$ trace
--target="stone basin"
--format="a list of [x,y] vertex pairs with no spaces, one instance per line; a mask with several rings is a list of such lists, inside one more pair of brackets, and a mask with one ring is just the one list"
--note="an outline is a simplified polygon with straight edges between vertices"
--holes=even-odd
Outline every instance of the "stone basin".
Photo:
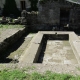
[[35,63],[50,64],[79,64],[80,62],[80,48],[79,50],[80,46],[80,41],[77,35],[73,32],[67,32],[63,31],[65,32],[57,31],[39,31],[35,37],[33,38],[32,43],[29,48],[26,54],[27,54],[26,59],[24,59],[25,61],[23,62],[30,63]]

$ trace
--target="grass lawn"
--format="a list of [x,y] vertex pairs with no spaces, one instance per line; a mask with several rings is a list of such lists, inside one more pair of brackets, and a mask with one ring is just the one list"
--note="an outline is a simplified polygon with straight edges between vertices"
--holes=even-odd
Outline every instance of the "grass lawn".
[[0,71],[0,80],[80,80],[80,76],[76,76],[65,74],[61,74],[53,73],[49,71],[46,72],[42,74],[36,72],[29,74],[28,75],[27,71],[20,70],[22,71],[18,70],[7,71],[9,70],[2,70],[4,71]]
[[0,17],[0,20],[2,20],[2,17]]
[[0,24],[0,29],[5,29],[3,28],[8,29],[12,28],[10,29],[15,28],[23,28],[25,26],[21,25],[7,25],[9,24],[5,25]]

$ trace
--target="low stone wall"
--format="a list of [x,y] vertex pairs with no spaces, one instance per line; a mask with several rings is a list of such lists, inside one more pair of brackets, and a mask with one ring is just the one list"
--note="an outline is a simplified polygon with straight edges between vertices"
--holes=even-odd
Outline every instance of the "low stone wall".
[[21,38],[21,37],[27,30],[27,28],[22,28],[24,29],[20,30],[11,36],[5,39],[1,42],[0,43],[0,53],[1,57],[5,55],[4,52],[12,45]]
[[32,25],[28,25],[30,29],[30,31],[33,31],[31,32],[36,31],[52,31],[52,30],[54,26],[55,25],[47,24],[36,24]]
[[73,31],[70,35],[69,33],[69,42],[72,48],[74,53],[77,58],[78,63],[80,63],[80,48],[79,50],[80,46],[80,40],[78,36],[76,36],[76,35]]
[[36,12],[30,12],[32,13],[28,13],[27,16],[27,24],[29,25],[33,25],[39,23],[38,20],[38,13]]

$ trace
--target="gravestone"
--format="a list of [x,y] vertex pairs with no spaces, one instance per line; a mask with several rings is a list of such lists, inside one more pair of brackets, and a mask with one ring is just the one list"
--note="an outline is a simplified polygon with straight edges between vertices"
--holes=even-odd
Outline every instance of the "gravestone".
[[27,11],[25,10],[24,9],[21,13],[21,17],[27,17]]
[[24,9],[21,13],[21,24],[27,24],[27,11],[25,10]]

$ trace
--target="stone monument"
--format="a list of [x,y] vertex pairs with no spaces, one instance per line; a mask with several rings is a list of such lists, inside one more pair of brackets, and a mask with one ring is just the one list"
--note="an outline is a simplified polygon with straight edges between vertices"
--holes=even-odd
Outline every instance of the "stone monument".
[[27,11],[25,10],[24,9],[21,13],[21,24],[27,24]]

